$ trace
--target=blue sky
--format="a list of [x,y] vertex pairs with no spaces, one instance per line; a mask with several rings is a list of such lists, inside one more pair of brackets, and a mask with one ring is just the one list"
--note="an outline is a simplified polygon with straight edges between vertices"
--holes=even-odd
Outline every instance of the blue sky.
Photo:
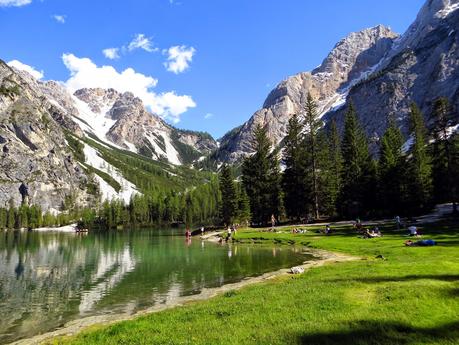
[[[152,0],[109,1],[93,0],[0,0],[0,31],[2,35],[0,58],[6,61],[17,60],[44,72],[44,79],[68,81],[70,77],[69,67],[77,74],[69,83],[70,87],[77,87],[93,77],[90,85],[108,82],[113,76],[115,84],[140,90],[158,110],[171,122],[181,120],[174,125],[182,128],[208,131],[217,138],[247,120],[262,104],[269,91],[280,81],[290,75],[315,68],[339,40],[351,32],[381,24],[389,26],[396,32],[403,33],[413,20],[424,0],[332,0],[324,1],[302,0]],[[118,59],[109,59],[101,52],[107,48],[117,48]],[[131,73],[120,74],[128,68],[132,68]],[[67,53],[65,66],[62,55]],[[103,65],[115,68],[100,69]],[[170,54],[169,64],[165,65]]]

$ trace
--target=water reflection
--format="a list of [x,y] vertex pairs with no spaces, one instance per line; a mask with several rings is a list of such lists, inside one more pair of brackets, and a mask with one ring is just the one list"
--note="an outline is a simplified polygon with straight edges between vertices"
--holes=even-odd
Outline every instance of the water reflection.
[[275,247],[205,243],[196,238],[186,240],[181,236],[172,236],[168,231],[135,231],[81,236],[66,233],[0,232],[0,344],[53,329],[71,320],[92,315],[126,312],[131,313],[158,303],[169,303],[180,296],[198,293],[203,287],[213,287],[295,264],[305,260],[301,252],[293,247],[281,250]]
[[91,279],[91,284],[96,284],[82,293],[79,308],[80,315],[90,312],[94,308],[95,304],[99,301],[106,295],[108,291],[115,287],[119,283],[126,273],[134,270],[136,262],[132,256],[129,247],[126,246],[122,252],[102,254],[97,265],[97,271]]

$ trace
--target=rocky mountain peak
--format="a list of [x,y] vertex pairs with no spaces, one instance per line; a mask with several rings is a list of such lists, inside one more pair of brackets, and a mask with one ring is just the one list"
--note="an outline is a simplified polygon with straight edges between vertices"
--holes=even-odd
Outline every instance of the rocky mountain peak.
[[120,93],[112,88],[105,89],[101,88],[83,88],[74,92],[74,96],[88,104],[91,110],[96,113],[107,112],[111,107],[116,100],[120,97]]
[[[378,25],[358,32],[353,32],[338,42],[329,54],[323,61],[321,65],[312,71],[312,75],[316,75],[322,73],[329,73],[333,75],[353,77],[348,72],[356,68],[356,63],[365,62],[363,66],[358,66],[360,69],[367,68],[378,62],[381,54],[376,54],[368,55],[364,61],[358,61],[361,54],[371,48],[383,50],[392,44],[393,40],[399,36],[389,28],[382,25]],[[375,59],[371,60],[372,56]],[[378,45],[378,47],[373,46]]]
[[416,47],[429,32],[436,28],[438,24],[456,10],[459,9],[459,0],[428,0],[421,9],[418,14],[415,21],[410,26],[397,43],[393,50],[392,55],[397,55],[400,51]]
[[398,35],[385,26],[379,25],[375,27],[352,33],[338,42],[319,67],[310,72],[303,72],[287,78],[276,86],[270,93],[263,104],[263,108],[259,110],[239,129],[231,132],[230,136],[225,136],[218,153],[219,159],[233,161],[238,160],[252,151],[251,142],[252,132],[257,124],[267,127],[268,135],[274,145],[278,144],[286,135],[288,121],[294,113],[298,114],[302,113],[302,106],[309,92],[317,101],[319,114],[324,114],[330,110],[343,104],[349,88],[372,71],[383,59],[392,46]]

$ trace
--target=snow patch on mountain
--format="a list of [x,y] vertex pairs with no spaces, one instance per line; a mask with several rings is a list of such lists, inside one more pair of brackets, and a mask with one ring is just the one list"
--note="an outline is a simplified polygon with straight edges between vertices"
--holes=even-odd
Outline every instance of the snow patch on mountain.
[[101,140],[111,145],[118,146],[106,138],[106,135],[110,129],[117,121],[105,116],[110,109],[108,105],[103,108],[99,113],[93,112],[90,108],[88,104],[74,96],[72,98],[78,111],[78,116],[73,116],[74,121],[77,122],[84,131],[91,133],[98,137]]
[[448,1],[449,3],[446,7],[438,12],[437,11],[436,17],[441,18],[445,18],[453,12],[458,9],[459,9],[459,2],[454,1],[450,2],[452,1]]
[[167,133],[166,132],[163,136],[165,143],[167,159],[173,164],[177,165],[181,165],[181,161],[180,161],[178,152],[172,144],[172,140],[171,139]]
[[100,185],[102,200],[106,200],[119,199],[124,200],[125,203],[129,203],[132,195],[139,193],[137,190],[135,185],[125,179],[117,169],[103,159],[97,150],[87,144],[84,144],[84,152],[86,159],[86,163],[97,169],[107,173],[121,185],[121,189],[118,193],[104,180],[96,174],[96,178]]

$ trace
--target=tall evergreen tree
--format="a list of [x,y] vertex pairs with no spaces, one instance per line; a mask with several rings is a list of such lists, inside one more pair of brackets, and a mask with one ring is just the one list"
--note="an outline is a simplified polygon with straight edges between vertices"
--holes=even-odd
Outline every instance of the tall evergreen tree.
[[459,145],[459,134],[457,133],[451,137],[452,147],[452,152],[451,154],[452,158],[451,163],[452,161],[451,171],[452,169],[452,175],[457,177],[453,179],[452,183],[453,197],[454,195],[453,202],[455,206],[456,204],[456,208],[453,207],[453,211],[457,214],[457,204],[459,201]]
[[452,112],[447,98],[441,97],[435,101],[431,118],[435,121],[433,131],[435,141],[433,147],[433,174],[434,194],[436,202],[453,202],[453,208],[456,213],[458,208],[456,204],[457,198],[456,191],[454,187],[454,180],[458,177],[453,175],[453,145],[452,138],[449,134],[448,129],[452,124]]
[[251,217],[250,206],[250,202],[247,194],[243,185],[241,184],[237,184],[239,185],[238,202],[238,214],[237,218],[240,223],[244,224],[250,222]]
[[232,224],[237,216],[238,206],[238,201],[237,196],[236,189],[231,169],[227,164],[224,164],[221,169],[220,174],[220,188],[222,201],[221,202],[221,208],[220,212],[222,221],[227,225]]
[[427,131],[424,122],[423,116],[416,104],[412,103],[410,110],[410,129],[412,137],[412,144],[408,152],[407,173],[406,182],[407,180],[408,203],[407,207],[410,213],[416,213],[417,211],[424,210],[429,206],[432,192],[432,182],[430,158],[427,149]]
[[284,204],[286,213],[289,218],[298,220],[303,216],[307,216],[307,200],[305,182],[304,157],[304,151],[302,134],[303,126],[295,113],[290,119],[287,129],[287,134],[284,140],[284,147],[282,160],[285,167],[282,177],[282,185],[284,196]]
[[390,119],[388,128],[381,139],[380,146],[379,173],[379,185],[381,208],[386,213],[392,215],[398,212],[402,208],[403,198],[403,173],[404,161],[402,153],[403,135],[393,119]]
[[252,220],[256,223],[265,224],[269,222],[272,215],[279,218],[280,212],[280,206],[281,199],[279,194],[280,188],[279,168],[278,166],[279,162],[276,155],[271,153],[271,145],[268,137],[266,128],[259,125],[254,129],[254,137],[253,146],[255,150],[255,154],[245,159],[242,168],[242,177],[244,186],[250,201],[250,207],[252,214]]
[[351,102],[346,113],[344,130],[341,147],[343,160],[342,179],[342,188],[340,194],[339,201],[341,213],[347,216],[357,216],[365,210],[363,205],[366,193],[365,189],[368,185],[368,175],[371,170],[371,160],[368,147],[367,139],[364,131],[359,123],[353,104]]
[[328,129],[327,142],[328,149],[327,162],[327,167],[323,172],[326,176],[326,186],[325,211],[328,215],[332,216],[336,214],[336,206],[337,200],[341,187],[342,160],[341,149],[341,141],[336,122],[333,118]]
[[319,137],[319,131],[321,123],[318,117],[317,106],[310,93],[308,93],[306,102],[304,107],[305,125],[305,132],[304,141],[305,145],[307,162],[306,165],[306,169],[311,185],[311,200],[315,219],[319,219],[320,201],[320,194],[319,169],[320,161],[319,157],[321,148]]

